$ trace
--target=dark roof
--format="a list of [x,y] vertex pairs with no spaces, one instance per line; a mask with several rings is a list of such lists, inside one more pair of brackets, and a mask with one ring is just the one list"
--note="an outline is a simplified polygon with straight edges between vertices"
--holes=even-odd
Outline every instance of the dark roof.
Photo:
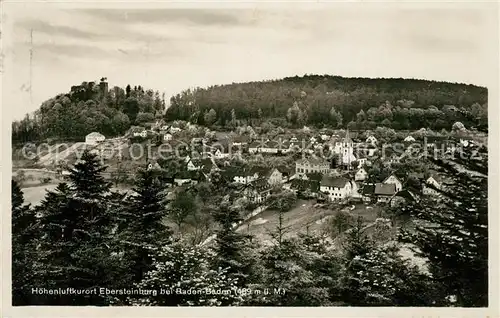
[[379,195],[394,195],[396,192],[396,185],[394,184],[388,184],[378,183],[375,185],[375,189],[374,194]]
[[269,183],[264,179],[261,178],[249,183],[249,187],[254,189],[258,191],[264,191],[269,189],[270,187]]
[[345,178],[341,177],[337,177],[323,176],[322,180],[321,181],[321,186],[328,186],[332,187],[341,188],[345,187],[346,184],[349,183],[349,180]]
[[371,184],[366,184],[362,189],[362,194],[365,195],[373,195],[375,191],[375,185]]
[[412,193],[408,190],[403,190],[396,193],[396,196],[404,198],[409,201],[415,201],[415,197],[413,193]]

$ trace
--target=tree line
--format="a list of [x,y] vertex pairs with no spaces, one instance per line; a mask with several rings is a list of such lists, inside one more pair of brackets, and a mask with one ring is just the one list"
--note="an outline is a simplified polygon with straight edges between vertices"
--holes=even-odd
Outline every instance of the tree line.
[[[454,181],[447,189],[440,189],[441,196],[423,199],[393,213],[407,213],[420,221],[414,231],[400,233],[400,242],[412,243],[420,254],[428,260],[428,272],[423,271],[399,254],[397,244],[375,244],[374,238],[366,233],[361,217],[347,221],[342,215],[332,224],[341,236],[342,248],[332,248],[332,243],[321,236],[307,232],[292,236],[284,235],[289,230],[282,222],[291,198],[285,197],[271,204],[278,208],[279,223],[273,231],[271,245],[261,245],[249,233],[238,231],[234,227],[242,218],[242,214],[230,202],[236,199],[225,193],[226,181],[215,172],[210,182],[194,189],[181,191],[173,202],[167,197],[171,190],[164,188],[160,169],[143,169],[137,173],[132,196],[115,192],[102,176],[105,169],[94,154],[86,152],[70,172],[69,181],[60,183],[54,191],[48,191],[41,204],[33,207],[24,202],[22,191],[16,181],[12,181],[12,286],[13,305],[95,305],[100,306],[129,305],[178,306],[330,306],[487,306],[488,244],[487,178],[456,172],[454,165],[459,164],[467,169],[482,172],[487,171],[487,157],[479,161],[443,162],[438,160],[434,163]],[[189,240],[179,231],[176,235],[164,218],[181,219],[194,208],[192,200],[183,198],[187,193],[201,202],[199,206],[217,225],[213,231],[216,236],[212,243],[203,245]],[[35,287],[51,289],[92,289],[100,287],[117,290],[135,288],[146,290],[172,290],[172,295],[78,294],[51,295],[32,292]],[[181,291],[204,290],[231,290],[231,293],[185,293]]]
[[204,88],[188,89],[172,97],[166,115],[169,120],[182,119],[209,126],[214,125],[225,127],[231,127],[242,124],[270,122],[280,127],[301,127],[305,125],[334,128],[369,129],[381,126],[397,129],[413,130],[424,127],[436,130],[446,129],[450,130],[454,122],[459,121],[468,127],[474,126],[484,130],[487,126],[487,88],[470,85],[410,79],[387,79],[345,78],[338,76],[306,75],[286,78],[279,80],[220,85]]
[[49,138],[67,141],[81,141],[88,134],[95,131],[102,133],[107,136],[117,136],[123,134],[133,125],[152,121],[156,118],[161,118],[165,107],[164,98],[158,91],[146,90],[139,85],[132,87],[128,84],[125,89],[115,86],[108,90],[106,82],[84,82],[80,85],[72,86],[70,92],[58,95],[44,102],[31,116],[27,115],[21,120],[12,122],[12,143],[21,143],[31,141],[45,140]]

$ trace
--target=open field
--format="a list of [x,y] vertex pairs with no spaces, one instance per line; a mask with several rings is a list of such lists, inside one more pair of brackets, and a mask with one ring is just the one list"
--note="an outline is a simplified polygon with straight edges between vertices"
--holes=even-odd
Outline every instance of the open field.
[[[287,230],[287,236],[294,236],[300,233],[322,233],[325,227],[326,221],[337,213],[341,209],[330,209],[314,207],[316,200],[299,200],[295,208],[283,214],[283,225]],[[253,234],[260,242],[268,242],[272,239],[270,233],[276,230],[279,222],[279,213],[274,210],[267,210],[248,220],[238,228],[238,231]],[[344,208],[355,217],[362,216],[367,223],[371,223],[377,218],[377,214],[380,208],[376,206],[369,206],[362,204],[352,206],[355,208],[350,207]]]

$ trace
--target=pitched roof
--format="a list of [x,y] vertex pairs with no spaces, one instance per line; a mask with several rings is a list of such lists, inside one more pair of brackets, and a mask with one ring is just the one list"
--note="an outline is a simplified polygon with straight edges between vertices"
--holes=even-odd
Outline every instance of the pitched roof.
[[396,193],[396,196],[404,198],[410,201],[415,201],[416,199],[415,195],[411,192],[408,190],[403,190]]
[[375,189],[374,194],[379,195],[394,195],[396,192],[396,185],[394,184],[388,184],[378,183],[375,185]]
[[391,177],[393,177],[397,179],[397,182],[398,180],[401,184],[401,181],[398,177],[393,174],[389,175],[383,182],[384,183]]
[[86,137],[104,137],[104,135],[98,132],[93,132],[89,133]]
[[264,191],[270,188],[270,186],[268,182],[264,179],[261,178],[251,182],[248,184],[250,188],[252,188],[258,191]]
[[345,178],[341,177],[337,177],[323,176],[322,180],[321,181],[321,186],[326,186],[340,188],[346,187],[345,186],[348,182],[349,184],[349,180]]
[[375,191],[375,185],[373,184],[366,184],[362,189],[362,194],[365,195],[373,195]]
[[305,158],[297,161],[298,164],[306,164],[308,163],[312,165],[329,165],[329,164],[326,160],[319,158],[311,158],[305,159]]

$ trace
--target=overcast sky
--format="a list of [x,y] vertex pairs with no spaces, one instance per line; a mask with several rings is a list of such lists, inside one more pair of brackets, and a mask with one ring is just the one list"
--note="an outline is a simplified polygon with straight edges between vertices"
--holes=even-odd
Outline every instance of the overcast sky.
[[[15,35],[6,45],[5,53],[10,60],[3,66],[8,88],[4,92],[14,117],[18,118],[39,107],[41,102],[59,93],[69,92],[71,85],[107,77],[111,86],[140,85],[165,92],[167,97],[189,87],[278,78],[309,73],[364,77],[394,77],[417,78],[469,83],[487,86],[492,57],[496,56],[492,49],[492,19],[491,8],[466,9],[438,8],[434,9],[366,7],[343,5],[334,5],[308,10],[271,8],[226,10],[222,9],[71,9],[67,7],[40,7],[18,4],[17,9],[9,11],[8,21]],[[29,94],[26,89],[29,84],[29,46],[31,28],[33,32],[33,64],[32,90],[34,103],[30,105]]]

